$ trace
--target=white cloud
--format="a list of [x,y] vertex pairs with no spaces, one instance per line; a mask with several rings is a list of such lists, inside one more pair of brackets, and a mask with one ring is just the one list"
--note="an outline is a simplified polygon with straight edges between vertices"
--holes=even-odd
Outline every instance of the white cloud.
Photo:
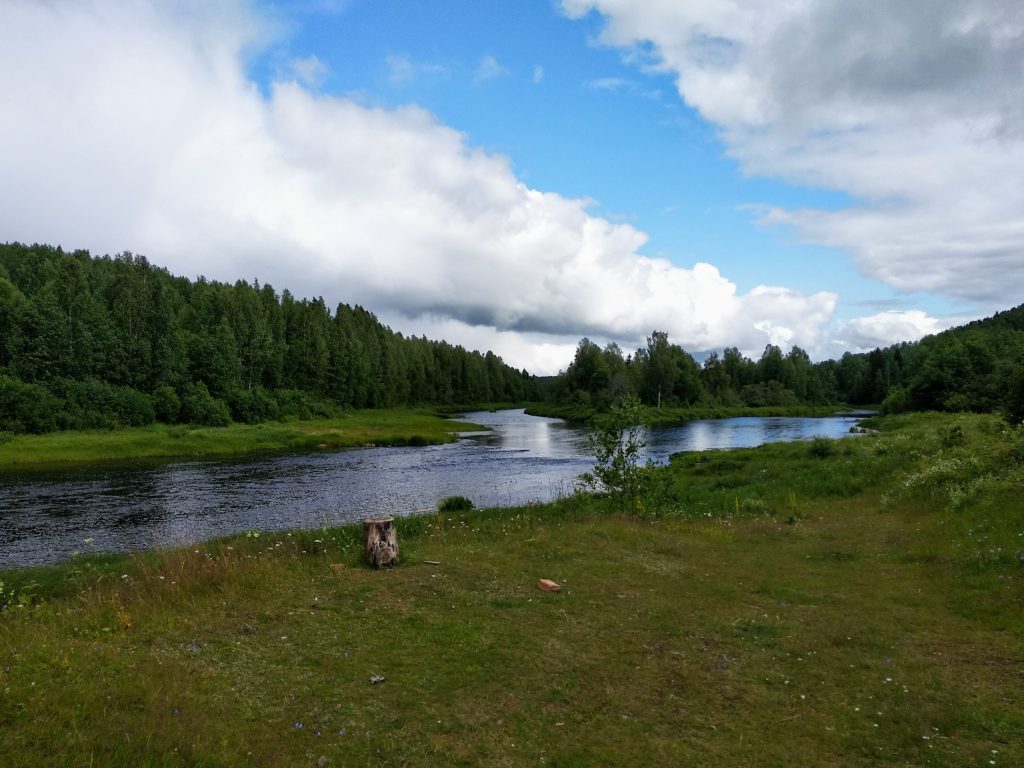
[[294,59],[289,62],[289,68],[296,79],[303,84],[312,89],[318,88],[328,75],[328,68],[318,57],[312,55],[307,57]]
[[510,74],[510,71],[503,65],[492,55],[485,55],[481,59],[477,67],[473,78],[475,83],[480,83]]
[[658,89],[645,89],[635,80],[618,77],[605,77],[585,81],[584,86],[588,89],[597,91],[616,92],[626,92],[638,95],[645,99],[654,100],[660,99],[663,93]]
[[241,6],[194,4],[183,14],[160,2],[100,0],[8,1],[0,6],[0,25],[8,42],[0,49],[0,147],[0,239],[57,243],[104,253],[131,249],[180,274],[232,281],[253,276],[299,295],[323,295],[327,302],[361,302],[409,333],[436,329],[454,341],[504,351],[509,362],[539,374],[563,368],[579,336],[586,334],[634,348],[656,327],[694,351],[735,344],[755,355],[769,342],[816,347],[836,305],[834,293],[805,294],[763,286],[744,294],[708,263],[686,269],[639,254],[647,236],[628,224],[616,224],[588,213],[589,202],[529,188],[515,176],[507,159],[485,153],[420,108],[370,109],[348,99],[313,92],[298,82],[277,83],[266,96],[244,74],[244,54],[266,34],[262,23]]
[[606,77],[589,80],[585,84],[586,87],[592,90],[617,91],[625,89],[631,89],[636,87],[635,82],[624,78],[614,77]]
[[388,72],[388,81],[395,85],[403,85],[418,80],[440,78],[446,78],[450,73],[448,67],[442,64],[427,62],[417,61],[404,54],[390,54],[384,59]]
[[765,220],[792,225],[805,240],[847,250],[865,274],[906,291],[931,291],[993,308],[1019,302],[1024,272],[1024,145],[1024,7],[1018,0],[902,0],[890,3],[805,0],[795,2],[712,0],[686,4],[670,0],[562,0],[563,11],[575,18],[596,10],[608,17],[602,40],[635,54],[656,70],[675,73],[679,95],[720,128],[729,151],[748,172],[846,191],[860,202],[840,210],[773,210]]
[[532,82],[535,84],[539,84],[543,81],[545,73],[543,66],[539,65],[534,65],[532,72]]
[[844,351],[863,352],[901,342],[912,342],[965,322],[967,318],[948,318],[944,320],[930,316],[920,310],[889,311],[838,323],[829,339],[833,354],[840,354]]

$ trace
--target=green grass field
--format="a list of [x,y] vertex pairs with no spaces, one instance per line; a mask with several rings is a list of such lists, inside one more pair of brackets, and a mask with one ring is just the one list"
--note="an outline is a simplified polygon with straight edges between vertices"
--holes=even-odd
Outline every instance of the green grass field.
[[448,442],[455,439],[453,432],[484,429],[480,426],[445,419],[432,412],[402,409],[354,411],[335,419],[263,423],[255,425],[237,424],[225,427],[204,427],[156,425],[146,427],[15,436],[0,444],[0,471],[52,467],[56,465],[127,461],[235,457],[250,454],[334,449],[370,445],[422,445]]
[[[360,566],[357,528],[239,536],[182,550],[79,559],[58,567],[1,573],[8,607],[0,614],[0,765],[258,766],[521,766],[1018,766],[1024,764],[1024,617],[1024,436],[990,417],[923,415],[874,420],[879,433],[847,439],[678,456],[671,467],[668,499],[622,515],[600,499],[575,497],[547,505],[400,520],[401,566],[377,573]],[[540,577],[563,585],[556,595],[535,588]]]

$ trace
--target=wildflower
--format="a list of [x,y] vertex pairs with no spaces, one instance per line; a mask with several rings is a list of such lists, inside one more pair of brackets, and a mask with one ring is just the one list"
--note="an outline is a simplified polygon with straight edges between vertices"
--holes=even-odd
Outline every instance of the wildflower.
[[295,728],[297,729],[301,729],[303,726],[304,725],[300,722],[296,722],[295,724]]

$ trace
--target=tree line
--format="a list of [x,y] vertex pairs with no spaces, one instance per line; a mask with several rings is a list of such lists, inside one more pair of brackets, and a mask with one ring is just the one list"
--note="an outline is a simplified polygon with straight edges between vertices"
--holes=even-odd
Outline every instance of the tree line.
[[495,355],[394,332],[363,307],[340,304],[332,312],[321,298],[301,299],[257,281],[230,284],[178,277],[134,254],[94,257],[86,251],[64,252],[59,246],[0,244],[0,430],[13,433],[182,422],[214,425],[330,415],[339,409],[514,402],[537,398],[537,381],[525,371],[512,368]]
[[1002,411],[1019,422],[1024,416],[1024,305],[924,339],[812,364],[806,350],[768,345],[756,361],[732,347],[698,360],[659,331],[652,332],[644,346],[627,355],[614,343],[603,346],[582,338],[566,371],[542,380],[507,365],[496,355],[393,332],[362,307],[339,304],[332,312],[321,298],[300,299],[255,281],[230,284],[175,276],[134,254],[98,257],[43,245],[0,244],[0,432],[10,433],[184,422],[212,425],[331,415],[339,409],[426,405],[444,406],[544,400],[550,403],[602,410],[632,395],[648,406],[682,407],[701,404],[742,407],[845,404],[882,406],[883,410]]
[[917,410],[1003,412],[1017,422],[1024,418],[1024,304],[991,317],[928,337],[916,343],[903,343],[865,353],[846,353],[839,359],[812,363],[806,351],[794,346],[787,352],[769,343],[757,361],[747,358],[735,347],[712,353],[700,363],[681,347],[670,342],[666,333],[655,331],[647,339],[647,345],[626,356],[614,342],[602,347],[585,337],[579,342],[572,362],[549,387],[549,402],[603,410],[633,394],[646,406],[682,407],[700,404],[743,407],[845,404],[880,405],[884,413]]

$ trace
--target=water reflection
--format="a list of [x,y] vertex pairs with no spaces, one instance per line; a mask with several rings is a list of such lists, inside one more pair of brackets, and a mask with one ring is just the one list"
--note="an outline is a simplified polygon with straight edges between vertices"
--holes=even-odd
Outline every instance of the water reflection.
[[[101,551],[128,551],[161,546],[173,546],[247,530],[266,530],[341,524],[380,514],[407,515],[434,509],[442,497],[458,494],[468,496],[479,506],[509,505],[549,499],[572,492],[577,476],[592,466],[584,432],[557,420],[526,416],[522,411],[467,413],[467,420],[493,427],[491,432],[469,434],[455,444],[417,448],[383,448],[274,457],[232,462],[198,462],[71,471],[0,479],[0,567],[57,562],[89,547]],[[648,454],[662,463],[675,451],[748,446],[765,442],[846,434],[855,419],[751,419],[694,422],[678,427],[654,429],[649,435]]]
[[837,416],[826,418],[758,417],[743,417],[727,419],[693,421],[679,426],[659,428],[648,434],[648,454],[656,461],[664,463],[672,452],[751,447],[768,443],[811,439],[815,437],[840,437],[850,433],[850,429],[859,422],[858,416]]

